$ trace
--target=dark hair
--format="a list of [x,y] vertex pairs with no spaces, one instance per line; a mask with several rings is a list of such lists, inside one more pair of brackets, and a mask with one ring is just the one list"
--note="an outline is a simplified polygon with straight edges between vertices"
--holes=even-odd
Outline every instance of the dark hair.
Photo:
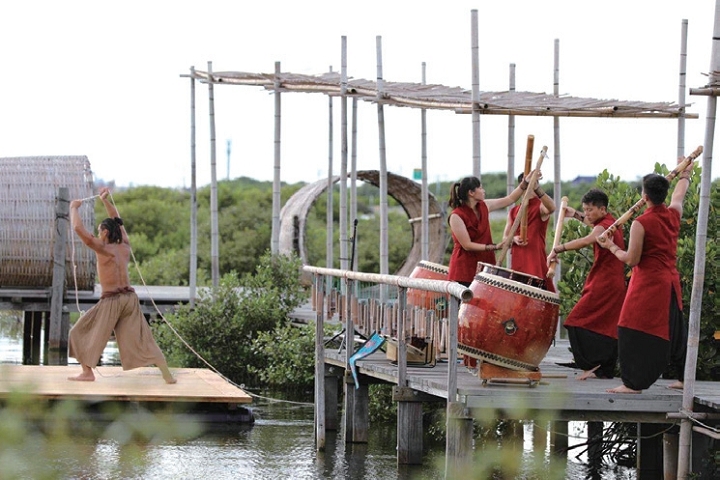
[[655,205],[658,205],[665,202],[669,188],[669,181],[664,176],[653,173],[643,177],[643,182],[642,187],[649,200]]
[[108,231],[108,239],[110,243],[122,243],[122,234],[121,227],[123,223],[122,219],[118,217],[112,218],[107,217],[103,220],[100,225],[106,230]]
[[596,188],[592,188],[582,197],[581,201],[583,204],[592,205],[598,207],[608,207],[609,201],[607,194],[603,191]]
[[451,208],[457,208],[467,201],[469,192],[478,188],[481,187],[481,182],[476,176],[463,177],[459,182],[456,182],[451,186],[450,197],[448,204]]

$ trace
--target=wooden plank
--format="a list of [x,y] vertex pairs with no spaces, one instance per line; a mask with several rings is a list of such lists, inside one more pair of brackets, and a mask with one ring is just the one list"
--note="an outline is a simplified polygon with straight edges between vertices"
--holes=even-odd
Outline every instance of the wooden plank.
[[48,399],[76,399],[88,401],[186,402],[246,404],[252,402],[250,395],[229,383],[215,373],[205,369],[171,369],[178,381],[175,385],[169,385],[164,382],[158,368],[148,367],[125,371],[120,367],[98,367],[95,372],[96,381],[92,382],[83,382],[69,381],[67,377],[75,375],[79,372],[79,366],[1,365],[0,370],[0,398],[5,398],[12,392],[25,392],[37,397]]

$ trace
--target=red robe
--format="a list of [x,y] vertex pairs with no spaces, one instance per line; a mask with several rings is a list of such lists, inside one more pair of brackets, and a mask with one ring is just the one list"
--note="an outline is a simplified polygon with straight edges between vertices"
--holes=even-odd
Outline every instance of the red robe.
[[[452,236],[454,244],[452,253],[448,268],[448,281],[472,283],[476,273],[478,261],[495,265],[495,253],[491,251],[467,251],[462,247],[453,232]],[[457,214],[463,221],[466,227],[471,241],[475,243],[486,244],[492,244],[492,238],[489,221],[489,212],[485,202],[479,202],[474,212],[466,203],[454,209],[451,214]]]
[[[580,299],[568,316],[564,323],[566,327],[580,327],[602,335],[617,339],[617,327],[619,318],[626,292],[624,269],[624,264],[620,261],[607,249],[602,248],[599,244],[594,243],[594,262],[586,279]],[[613,242],[621,249],[626,249],[621,227],[613,233]],[[607,215],[593,225],[600,226],[606,229],[613,224],[615,220],[611,215]]]
[[645,232],[641,258],[639,263],[633,268],[626,297],[622,308],[618,325],[669,340],[669,317],[671,293],[675,295],[678,307],[682,310],[682,303],[679,274],[676,267],[677,243],[680,226],[680,215],[676,210],[670,209],[663,203],[649,208],[634,220],[643,226]]
[[[511,269],[520,272],[538,277],[546,281],[546,289],[555,292],[553,281],[546,279],[548,269],[546,261],[547,256],[546,249],[546,235],[549,218],[542,221],[540,207],[542,203],[540,199],[536,198],[529,199],[527,207],[527,245],[523,246],[513,244],[511,251]],[[517,205],[510,210],[509,217],[511,223],[515,221],[520,209],[520,205]]]

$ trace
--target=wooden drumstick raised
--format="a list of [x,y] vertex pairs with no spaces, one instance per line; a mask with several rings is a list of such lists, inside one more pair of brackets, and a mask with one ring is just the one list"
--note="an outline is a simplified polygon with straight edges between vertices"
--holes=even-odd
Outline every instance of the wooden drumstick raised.
[[[524,179],[528,176],[531,170],[532,164],[532,160],[534,145],[534,135],[528,135],[526,147],[526,153],[524,169]],[[522,215],[520,227],[520,234],[522,241],[527,241],[527,210],[524,210]]]
[[543,146],[534,171],[528,180],[528,187],[523,196],[519,212],[514,221],[508,234],[508,236],[503,239],[503,247],[501,250],[499,261],[498,259],[495,265],[500,266],[504,260],[508,250],[512,244],[512,240],[519,226],[523,212],[526,211],[530,198],[530,191],[534,182],[539,174],[543,160],[546,156],[547,146]]
[[[646,199],[642,198],[637,202],[610,226],[597,237],[600,238],[607,238],[615,232],[619,226],[623,225],[631,218],[646,204]],[[678,164],[674,170],[667,174],[665,178],[670,182],[701,154],[703,151],[703,146],[698,146],[690,155],[686,157]]]
[[[568,200],[567,196],[562,196],[561,203],[556,226],[553,244],[552,249],[558,246],[561,240],[562,231],[565,214],[565,210],[568,204]],[[548,268],[548,271],[546,275],[549,278],[554,278],[556,266],[558,261],[552,261]]]

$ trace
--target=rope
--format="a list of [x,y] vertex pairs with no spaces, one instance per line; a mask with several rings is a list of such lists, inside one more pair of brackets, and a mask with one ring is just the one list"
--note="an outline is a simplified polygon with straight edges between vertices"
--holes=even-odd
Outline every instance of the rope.
[[[224,375],[201,355],[184,339],[164,316],[152,297],[140,270],[132,248],[130,247],[131,256],[136,270],[140,278],[142,283],[145,288],[153,306],[160,317],[180,341],[200,360],[209,368],[227,382],[232,385],[244,391],[253,397],[275,402],[282,402],[299,405],[313,405],[313,403],[301,402],[296,402],[279,399],[275,399],[254,394],[245,390],[245,386],[235,383]],[[111,202],[117,211],[117,209],[112,193],[109,194]],[[82,200],[83,201],[93,199],[100,196],[96,195]],[[77,301],[77,282],[75,278],[76,286],[76,303]],[[73,264],[75,270],[76,268],[73,254]],[[95,370],[102,376],[97,368]]]

